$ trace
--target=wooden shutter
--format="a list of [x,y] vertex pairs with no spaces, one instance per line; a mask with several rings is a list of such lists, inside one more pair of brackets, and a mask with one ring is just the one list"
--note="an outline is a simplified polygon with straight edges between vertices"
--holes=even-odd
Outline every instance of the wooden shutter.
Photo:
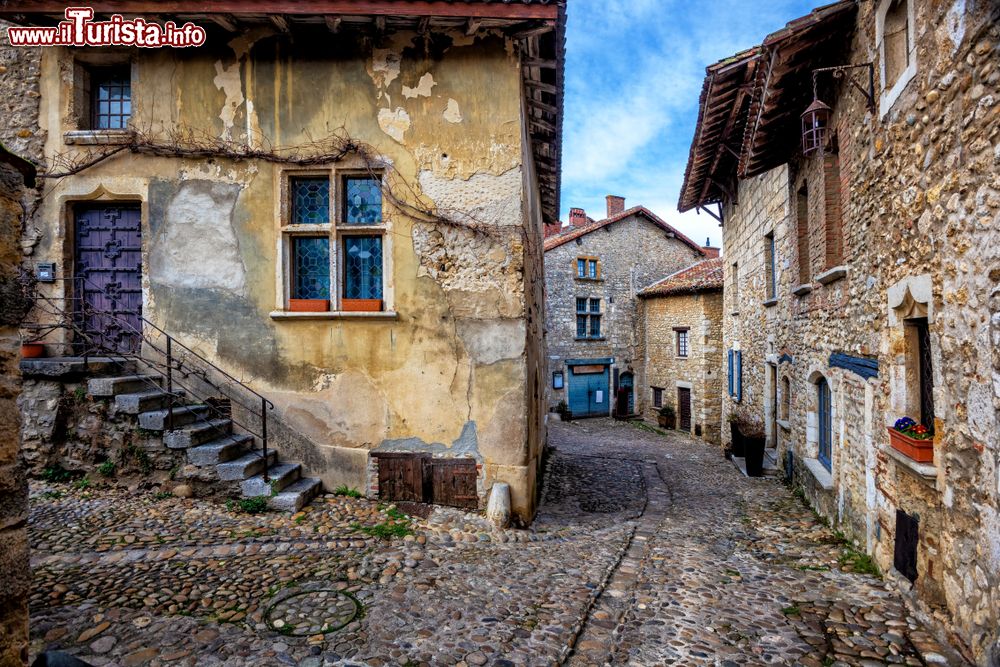
[[727,364],[728,386],[728,393],[730,397],[734,396],[734,350],[730,348],[727,352]]
[[478,509],[477,479],[478,475],[475,460],[471,459],[431,459],[430,464],[432,483],[432,503],[468,509]]

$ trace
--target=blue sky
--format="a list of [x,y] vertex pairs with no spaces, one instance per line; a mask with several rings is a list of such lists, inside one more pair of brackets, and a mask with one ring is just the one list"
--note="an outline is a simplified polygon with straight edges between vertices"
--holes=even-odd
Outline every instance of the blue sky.
[[701,244],[709,236],[715,245],[721,244],[721,229],[712,218],[692,212],[682,215],[677,212],[677,201],[696,121],[698,101],[706,65],[761,42],[765,36],[826,0],[569,0],[568,19],[562,201],[562,220],[567,221],[569,207],[582,207],[595,219],[604,218],[606,194],[625,196],[626,206],[643,205]]

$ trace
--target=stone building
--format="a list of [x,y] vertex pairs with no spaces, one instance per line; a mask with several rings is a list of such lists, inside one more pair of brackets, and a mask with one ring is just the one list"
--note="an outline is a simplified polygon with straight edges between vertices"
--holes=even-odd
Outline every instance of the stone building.
[[722,368],[723,266],[720,258],[704,260],[677,272],[639,291],[639,349],[643,352],[637,380],[645,395],[642,414],[645,419],[655,423],[660,409],[666,406],[673,408],[676,422],[670,426],[693,434],[717,445],[721,444]]
[[[708,67],[701,98],[701,109],[680,202],[681,210],[718,204],[724,223],[725,306],[723,335],[732,382],[724,391],[723,416],[745,410],[765,421],[769,446],[812,505],[858,543],[922,610],[944,622],[977,664],[996,664],[1000,657],[1000,302],[1000,8],[991,2],[882,0],[870,3],[840,2],[817,10],[767,37],[761,45]],[[902,444],[891,428],[902,417],[910,417],[933,434],[923,451]],[[827,68],[851,64],[838,79]]]
[[18,408],[16,402],[20,389],[20,378],[17,368],[20,353],[19,324],[24,311],[24,292],[19,273],[22,255],[20,246],[24,206],[29,200],[27,188],[34,188],[35,166],[11,153],[0,143],[0,572],[4,572],[0,579],[0,665],[27,665],[28,651],[28,597],[30,581],[27,532],[28,494],[27,481],[19,451],[20,441]]
[[613,402],[622,388],[627,415],[642,412],[647,392],[637,390],[636,378],[642,358],[639,346],[637,292],[662,277],[706,257],[706,251],[643,206],[626,209],[624,197],[607,196],[607,217],[597,221],[591,220],[581,208],[571,209],[569,225],[557,233],[548,233],[545,240],[546,332],[548,367],[549,407],[554,408],[564,400],[576,417],[617,415]]
[[[240,488],[258,490],[293,482],[304,492],[347,485],[381,497],[481,506],[495,481],[510,483],[514,513],[526,522],[533,516],[544,430],[542,223],[558,220],[565,2],[423,2],[327,3],[322,11],[255,0],[217,12],[210,3],[182,1],[145,19],[203,27],[207,39],[199,48],[55,47],[17,51],[14,60],[38,59],[36,111],[46,167],[43,197],[31,224],[39,234],[28,241],[34,265],[54,264],[55,280],[41,285],[42,297],[65,313],[82,308],[88,316],[45,337],[49,357],[77,354],[82,341],[98,352],[123,354],[137,375],[163,372],[168,333],[175,353],[202,371],[183,398],[158,375],[152,387],[113,378],[87,386],[145,424],[157,423],[170,447],[194,446],[216,422],[225,437],[187,462],[240,463]],[[0,16],[34,25],[56,25],[65,6],[46,0],[0,6]],[[116,2],[112,8],[129,18],[149,10],[149,3]],[[258,451],[265,432],[280,463]],[[21,81],[0,77],[6,99]]]

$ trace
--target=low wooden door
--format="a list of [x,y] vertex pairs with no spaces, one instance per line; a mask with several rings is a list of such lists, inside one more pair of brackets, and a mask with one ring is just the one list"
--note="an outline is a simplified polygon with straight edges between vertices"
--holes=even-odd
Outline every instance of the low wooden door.
[[477,479],[477,468],[474,460],[460,459],[431,459],[432,492],[431,501],[436,504],[475,510],[478,506]]
[[425,487],[424,476],[425,460],[429,460],[428,456],[408,453],[388,454],[378,454],[378,467],[379,495],[381,499],[396,501],[424,502],[427,495]]
[[691,431],[691,390],[688,388],[678,388],[678,401],[679,429],[685,431]]
[[410,453],[381,453],[374,455],[378,462],[379,499],[391,501],[431,503],[469,509],[478,509],[479,499],[477,485],[478,471],[475,459],[436,459],[426,454]]
[[75,255],[74,272],[77,303],[77,320],[83,335],[76,341],[77,347],[127,354],[139,351],[142,327],[142,259],[141,213],[137,206],[102,206],[76,209],[75,219]]

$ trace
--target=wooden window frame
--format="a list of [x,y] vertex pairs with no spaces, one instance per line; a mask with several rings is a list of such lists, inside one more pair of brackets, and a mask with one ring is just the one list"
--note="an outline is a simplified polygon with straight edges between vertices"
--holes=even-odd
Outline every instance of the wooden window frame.
[[[387,201],[383,194],[381,223],[375,225],[347,224],[344,219],[347,178],[379,178],[384,188],[384,173],[361,169],[284,169],[279,175],[278,219],[280,244],[278,274],[280,283],[278,311],[311,314],[358,314],[392,312],[392,294],[390,286],[392,248],[389,217],[386,213]],[[291,297],[294,278],[293,238],[298,237],[315,237],[328,236],[330,247],[330,300],[324,309],[319,303],[302,304]],[[351,236],[373,236],[381,238],[382,256],[382,299],[348,299],[343,296],[346,283],[346,260],[343,242]],[[328,178],[330,184],[329,221],[325,224],[293,224],[292,182],[298,178]]]
[[660,387],[651,387],[652,393],[652,403],[654,408],[663,408],[663,395],[664,389]]

